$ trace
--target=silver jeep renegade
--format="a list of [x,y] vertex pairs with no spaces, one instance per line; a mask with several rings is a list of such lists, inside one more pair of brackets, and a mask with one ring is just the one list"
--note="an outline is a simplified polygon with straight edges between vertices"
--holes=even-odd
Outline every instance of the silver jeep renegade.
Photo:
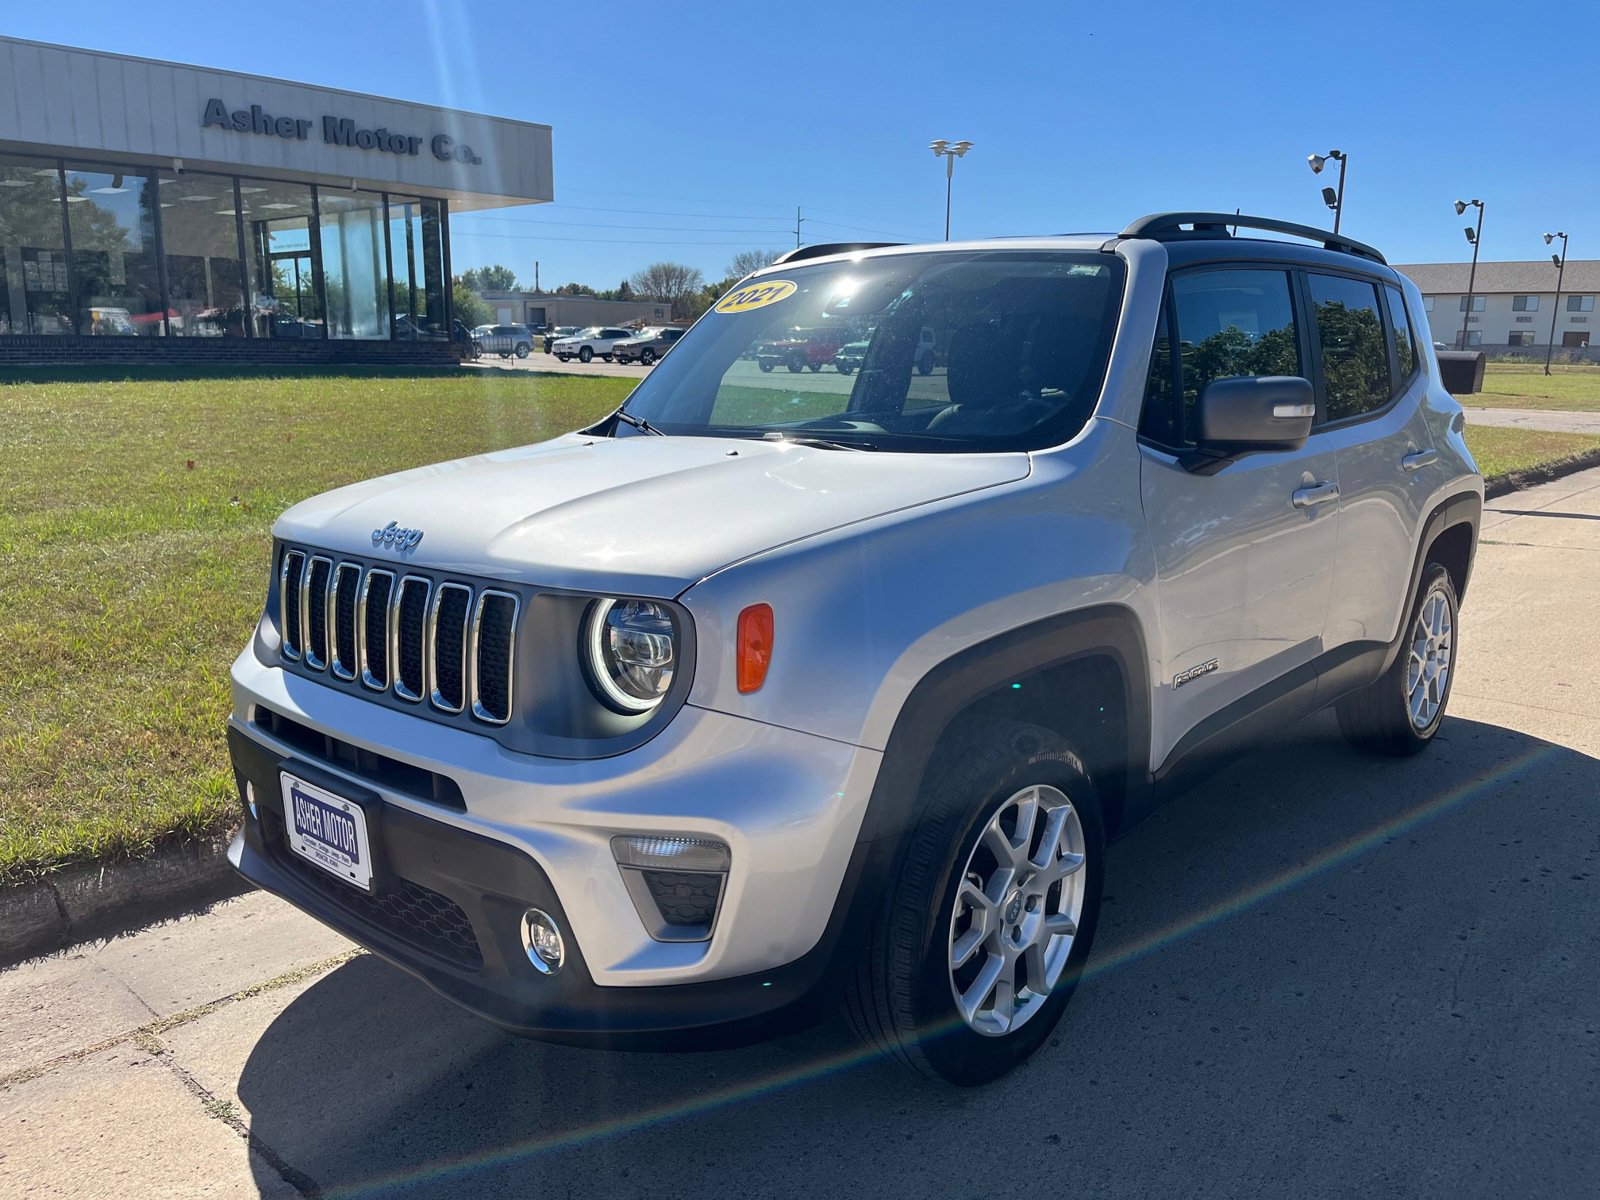
[[[865,1039],[916,1069],[965,1085],[997,1078],[1046,1042],[1084,969],[1099,914],[1107,844],[1205,769],[1330,704],[1353,744],[1389,755],[1419,752],[1441,727],[1483,498],[1458,406],[1441,386],[1419,293],[1370,247],[1314,229],[1227,213],[1150,216],[1114,234],[912,246],[810,246],[742,282],[695,325],[619,410],[592,427],[536,445],[400,473],[306,500],[278,520],[269,598],[254,637],[233,667],[232,757],[247,815],[230,855],[240,871],[486,1018],[529,1036],[612,1045],[722,1045],[790,1027],[842,1002]],[[755,351],[771,342],[864,346],[851,371],[761,372]]]

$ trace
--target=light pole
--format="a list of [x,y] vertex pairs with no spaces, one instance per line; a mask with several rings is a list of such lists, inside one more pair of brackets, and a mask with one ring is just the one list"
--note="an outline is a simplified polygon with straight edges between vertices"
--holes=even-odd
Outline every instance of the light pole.
[[971,141],[963,140],[952,143],[941,139],[930,142],[930,147],[937,157],[942,157],[946,160],[947,170],[947,195],[945,233],[945,241],[950,240],[951,191],[953,176],[953,167],[955,159],[963,156],[974,146]]
[[1551,362],[1561,297],[1562,283],[1564,275],[1564,262],[1567,255],[1568,235],[1564,232],[1544,233],[1543,238],[1548,247],[1556,237],[1561,239],[1563,248],[1559,256],[1552,253],[1552,263],[1558,267],[1558,279],[1553,309],[1547,354],[1544,372],[1547,376],[1551,375]]
[[1468,343],[1468,324],[1472,310],[1473,293],[1475,286],[1475,273],[1481,241],[1481,231],[1484,214],[1484,203],[1480,200],[1475,199],[1468,201],[1457,200],[1454,204],[1458,216],[1464,214],[1468,207],[1477,207],[1477,218],[1476,231],[1472,226],[1465,227],[1464,232],[1467,239],[1473,248],[1472,266],[1469,275],[1469,287],[1465,303],[1459,349],[1466,350]]
[[1335,213],[1334,233],[1338,234],[1340,227],[1347,161],[1347,156],[1342,150],[1332,149],[1325,155],[1312,154],[1308,156],[1308,163],[1314,174],[1321,174],[1328,160],[1336,160],[1340,163],[1337,189],[1327,187],[1323,188],[1324,203]]

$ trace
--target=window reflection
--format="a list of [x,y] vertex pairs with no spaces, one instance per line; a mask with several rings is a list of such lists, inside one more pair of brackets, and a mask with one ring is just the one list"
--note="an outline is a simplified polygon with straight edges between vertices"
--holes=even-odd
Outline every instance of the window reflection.
[[384,208],[381,194],[339,191],[322,187],[318,194],[320,217],[320,249],[325,292],[328,336],[335,338],[386,339],[390,336],[389,305],[389,281],[384,242]]
[[76,325],[63,230],[60,176],[56,166],[47,160],[0,156],[0,334],[72,334]]
[[166,257],[170,335],[192,337],[244,337],[247,317],[242,286],[232,177],[188,174],[177,177],[163,172],[158,179],[162,239]]
[[1189,272],[1176,276],[1172,284],[1180,349],[1183,393],[1180,432],[1183,444],[1195,444],[1198,431],[1197,399],[1208,383],[1219,378],[1246,376],[1303,376],[1288,274],[1280,271],[1220,269]]
[[75,168],[70,162],[65,171],[65,188],[77,298],[77,332],[97,336],[164,336],[166,328],[155,239],[155,190],[146,174]]
[[311,233],[313,210],[310,186],[240,179],[240,201],[250,262],[250,310],[254,337],[321,339],[324,335],[324,323],[316,277],[320,246],[314,245]]
[[440,202],[390,194],[388,214],[394,300],[394,337],[403,340],[423,338],[442,339],[448,336],[445,321],[442,216]]
[[1391,396],[1388,352],[1374,284],[1347,277],[1311,274],[1309,280],[1315,312],[1326,396],[1326,421],[1335,421],[1382,408]]

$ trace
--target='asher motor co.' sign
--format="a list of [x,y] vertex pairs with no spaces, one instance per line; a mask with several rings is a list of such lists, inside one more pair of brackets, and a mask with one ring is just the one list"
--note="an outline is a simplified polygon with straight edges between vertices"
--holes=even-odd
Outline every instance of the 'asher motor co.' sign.
[[426,138],[381,127],[375,129],[358,126],[353,120],[335,115],[322,115],[319,122],[309,118],[271,115],[256,103],[245,109],[229,110],[221,98],[212,98],[207,101],[202,117],[202,127],[303,142],[311,139],[314,130],[320,128],[321,139],[325,144],[393,154],[404,157],[421,157],[425,152],[441,162],[481,165],[483,159],[471,146],[456,141],[448,134],[436,133]]

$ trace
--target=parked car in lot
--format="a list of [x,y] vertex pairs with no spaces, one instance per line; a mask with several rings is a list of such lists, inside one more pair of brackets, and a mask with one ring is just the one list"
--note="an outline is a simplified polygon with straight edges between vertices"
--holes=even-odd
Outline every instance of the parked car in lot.
[[[1460,606],[1471,578],[1484,486],[1463,437],[1463,409],[1442,387],[1419,290],[1371,247],[1327,231],[1236,213],[1172,213],[1137,219],[1121,233],[918,246],[823,246],[794,251],[723,296],[612,414],[549,442],[398,473],[301,502],[278,518],[260,623],[232,667],[231,752],[243,823],[228,852],[240,872],[503,1028],[568,1042],[703,1045],[812,1021],[838,1001],[871,1047],[915,1070],[963,1085],[990,1081],[1048,1047],[1091,954],[1107,871],[1107,844],[1218,764],[1330,705],[1346,740],[1380,756],[1421,753],[1439,733],[1456,673]],[[855,342],[869,327],[871,367],[834,392],[755,375],[739,359],[752,346]],[[933,329],[945,371],[918,375],[922,328]],[[1397,807],[1424,776],[1396,774]]]
[[682,335],[685,330],[675,327],[641,330],[638,336],[615,343],[612,350],[616,362],[626,363],[636,360],[647,366],[651,365],[671,348]]
[[625,328],[606,327],[590,327],[570,337],[556,339],[551,350],[561,361],[566,362],[575,357],[581,362],[586,363],[598,356],[609,362],[613,360],[615,344],[634,338],[637,331]]
[[516,357],[520,359],[525,358],[531,353],[532,336],[525,326],[503,324],[488,327],[487,331],[476,336],[482,353],[497,353],[502,358]]
[[543,335],[543,351],[548,354],[552,352],[553,344],[557,340],[573,336],[583,331],[581,326],[558,326],[546,331]]
[[[859,340],[842,345],[834,357],[834,365],[841,374],[848,375],[861,368],[870,345],[870,340]],[[920,330],[918,344],[913,356],[913,366],[921,376],[931,374],[935,366],[935,331],[928,328]]]
[[793,373],[799,373],[807,369],[817,373],[827,364],[834,363],[836,355],[842,343],[843,333],[825,329],[812,330],[793,330],[786,336],[765,343],[758,348],[756,358],[761,372],[770,372],[781,365]]

